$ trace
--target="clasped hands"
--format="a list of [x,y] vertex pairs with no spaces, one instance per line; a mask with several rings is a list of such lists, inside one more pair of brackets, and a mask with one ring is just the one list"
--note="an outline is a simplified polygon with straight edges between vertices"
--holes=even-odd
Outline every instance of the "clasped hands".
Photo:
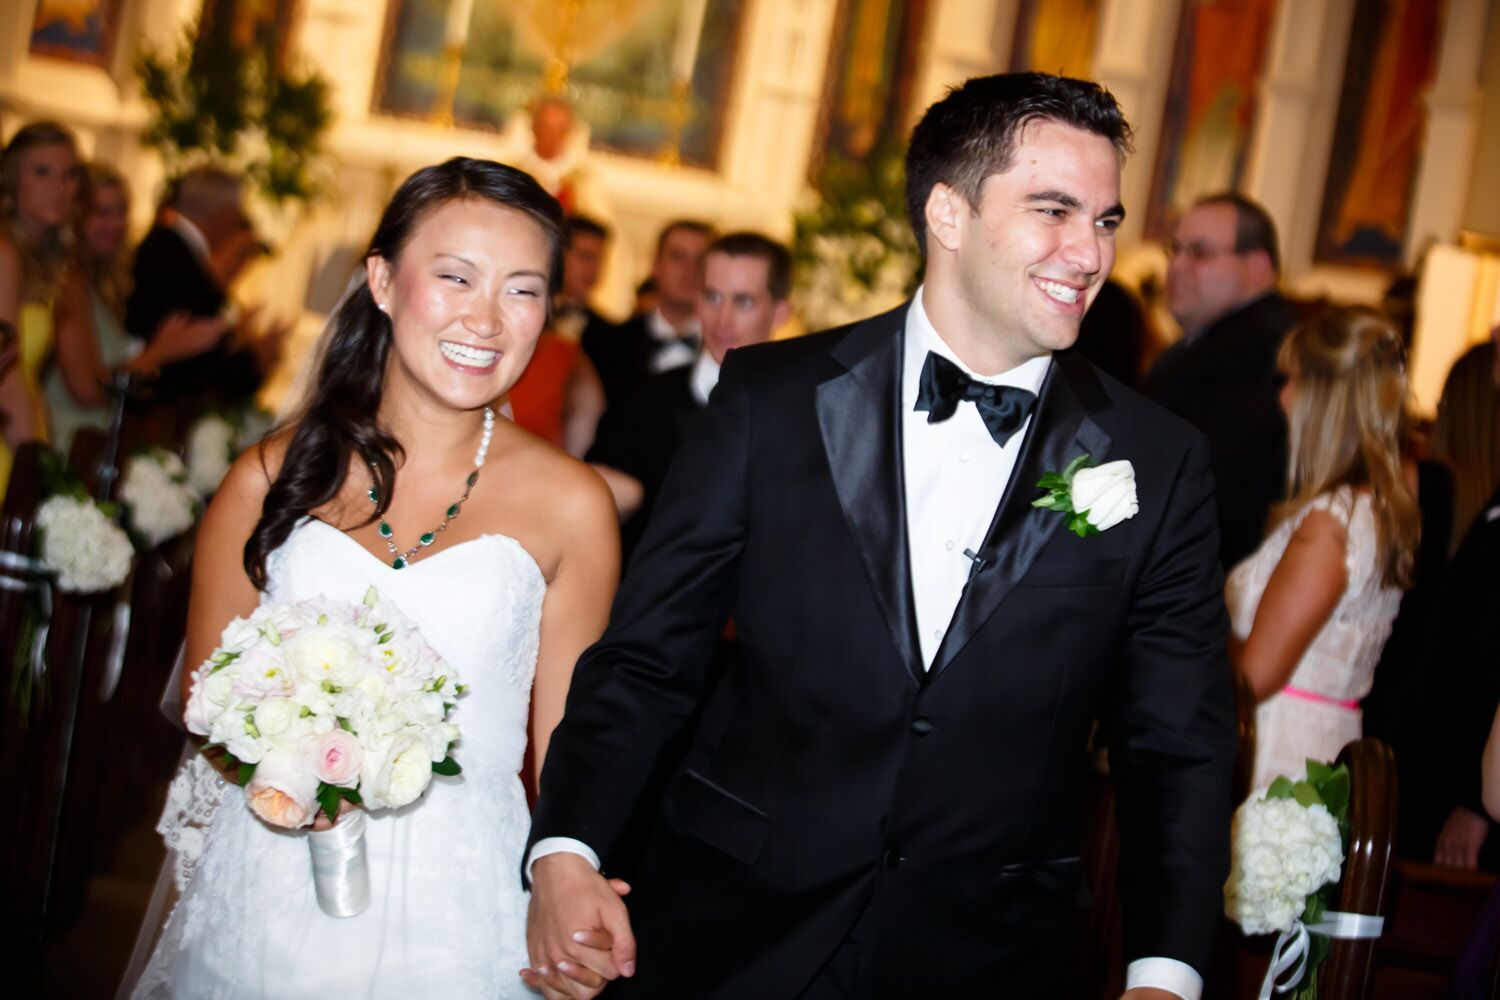
[[563,852],[536,859],[532,871],[532,888],[527,925],[527,938],[532,967],[520,971],[522,980],[551,1000],[591,1000],[613,979],[635,974],[635,942],[622,898],[631,888],[620,879],[606,879],[579,855]]

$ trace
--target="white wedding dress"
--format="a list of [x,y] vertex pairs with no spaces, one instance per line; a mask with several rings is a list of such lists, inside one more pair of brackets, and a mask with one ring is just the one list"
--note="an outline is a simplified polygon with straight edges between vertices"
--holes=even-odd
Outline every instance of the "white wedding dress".
[[196,754],[175,778],[160,829],[175,852],[180,898],[132,995],[150,998],[418,998],[485,998],[533,996],[517,975],[527,963],[525,936],[527,898],[518,881],[530,816],[520,778],[545,582],[537,563],[515,539],[492,534],[431,553],[398,572],[328,523],[306,519],[269,559],[267,602],[325,596],[359,602],[371,584],[419,625],[425,637],[470,687],[450,718],[462,731],[454,754],[464,772],[455,778],[435,777],[424,797],[402,810],[372,813],[366,831],[372,904],[355,918],[331,918],[317,907],[305,834],[278,832],[253,816],[237,788],[222,782]]
[[1226,581],[1225,596],[1234,635],[1242,641],[1249,636],[1262,595],[1291,539],[1309,512],[1320,509],[1338,519],[1346,528],[1346,587],[1334,610],[1299,661],[1286,687],[1259,705],[1256,712],[1256,750],[1252,788],[1260,789],[1282,774],[1296,780],[1304,776],[1307,757],[1331,763],[1346,744],[1362,736],[1362,714],[1357,705],[1370,691],[1376,666],[1400,604],[1401,590],[1383,582],[1374,509],[1370,496],[1344,487],[1313,499],[1296,514],[1281,521],[1253,554],[1233,568]]

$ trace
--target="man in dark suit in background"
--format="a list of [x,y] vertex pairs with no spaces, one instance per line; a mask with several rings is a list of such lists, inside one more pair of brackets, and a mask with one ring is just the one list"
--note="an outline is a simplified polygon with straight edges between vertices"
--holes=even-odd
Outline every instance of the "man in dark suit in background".
[[703,342],[694,364],[676,367],[649,378],[627,399],[608,410],[601,421],[595,442],[586,459],[610,482],[620,475],[634,481],[622,490],[611,486],[617,496],[639,494],[643,499],[633,512],[622,510],[622,558],[627,561],[646,526],[673,457],[690,427],[700,416],[717,381],[725,355],[731,349],[768,341],[790,315],[791,255],[786,248],[755,233],[741,232],[721,237],[708,247],[704,260],[704,278],[699,310]]
[[[612,996],[665,998],[1073,996],[1083,882],[1078,844],[1086,746],[1095,718],[1108,731],[1119,821],[1128,997],[1196,999],[1222,909],[1236,740],[1207,445],[1200,433],[1067,351],[1114,260],[1127,125],[1114,99],[1097,85],[1038,73],[971,79],[928,110],[914,131],[907,160],[907,209],[927,263],[923,286],[905,306],[840,330],[731,351],[709,406],[679,452],[600,641],[582,656],[546,758],[525,867],[532,881],[528,982],[547,982],[551,996],[587,996],[618,971]],[[625,900],[600,874],[640,808],[655,822]],[[1079,461],[1103,463],[1066,488],[1083,515],[1035,506],[1042,479]],[[686,731],[689,745],[659,801],[640,799],[666,748]],[[715,670],[710,653],[728,615],[738,628],[740,661]],[[589,947],[588,931],[608,935],[611,950]]]
[[592,340],[608,332],[612,324],[592,308],[590,300],[601,273],[609,239],[609,232],[602,224],[587,216],[573,215],[566,220],[567,244],[565,249],[562,287],[558,294],[554,312],[553,327],[557,332],[575,341]]
[[[216,168],[204,167],[189,171],[176,184],[163,214],[136,250],[132,271],[133,287],[126,305],[125,327],[135,337],[148,341],[168,315],[179,313],[194,317],[219,317],[225,310],[230,283],[261,249],[242,206],[242,181],[238,176]],[[152,401],[157,412],[172,414],[181,431],[202,409],[235,405],[252,399],[277,356],[285,330],[272,330],[247,338],[242,320],[238,337],[228,337],[208,352],[165,366],[153,386]]]
[[656,286],[658,301],[655,309],[634,316],[617,327],[585,330],[581,344],[603,382],[608,405],[612,407],[630,396],[649,376],[693,363],[699,343],[698,299],[701,287],[703,255],[713,238],[713,230],[707,224],[689,220],[679,220],[669,223],[660,234],[651,274]]
[[1236,193],[1207,196],[1194,205],[1178,223],[1171,243],[1166,288],[1169,307],[1183,329],[1183,338],[1160,357],[1140,388],[1145,395],[1193,424],[1208,437],[1221,533],[1221,559],[1226,570],[1254,551],[1262,539],[1270,508],[1286,494],[1287,427],[1277,398],[1281,383],[1275,363],[1279,346],[1298,318],[1291,305],[1277,290],[1280,261],[1274,222],[1261,206]]

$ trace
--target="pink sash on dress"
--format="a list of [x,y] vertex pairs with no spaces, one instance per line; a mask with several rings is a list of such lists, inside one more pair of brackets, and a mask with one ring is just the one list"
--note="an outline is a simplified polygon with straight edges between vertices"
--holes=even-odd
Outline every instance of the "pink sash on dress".
[[1281,689],[1280,693],[1304,700],[1330,705],[1350,711],[1359,711],[1359,705],[1358,700],[1345,700],[1335,699],[1319,693],[1288,685]]

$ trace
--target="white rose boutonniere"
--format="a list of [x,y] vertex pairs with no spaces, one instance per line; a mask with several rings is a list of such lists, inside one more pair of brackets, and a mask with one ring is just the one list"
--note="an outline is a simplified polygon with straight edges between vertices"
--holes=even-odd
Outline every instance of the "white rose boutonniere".
[[1081,538],[1109,529],[1135,516],[1139,508],[1136,492],[1133,465],[1126,459],[1097,465],[1087,453],[1074,458],[1062,472],[1046,472],[1036,485],[1048,493],[1032,502],[1033,506],[1063,513],[1067,518],[1067,527]]

